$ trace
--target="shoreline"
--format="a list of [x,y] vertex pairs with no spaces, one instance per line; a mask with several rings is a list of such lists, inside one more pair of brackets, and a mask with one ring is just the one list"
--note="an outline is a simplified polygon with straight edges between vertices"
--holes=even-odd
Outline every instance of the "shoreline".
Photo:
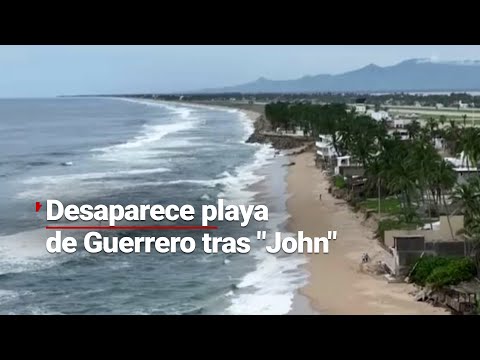
[[[434,307],[429,304],[416,301],[409,293],[414,289],[414,285],[403,283],[390,283],[381,275],[377,276],[366,272],[361,266],[361,255],[367,252],[371,258],[370,264],[374,264],[381,259],[385,252],[374,238],[373,230],[362,223],[362,219],[350,209],[346,203],[335,198],[328,193],[328,178],[314,165],[314,155],[311,151],[292,157],[296,164],[289,168],[287,178],[289,197],[287,203],[287,208],[290,215],[288,230],[294,233],[304,230],[305,236],[316,237],[326,236],[328,230],[337,230],[337,240],[329,242],[329,254],[307,254],[308,261],[306,268],[310,274],[308,284],[299,290],[299,293],[309,299],[311,307],[320,314],[339,315],[429,315],[448,314],[446,309]],[[295,307],[300,305],[294,303],[292,313],[299,312]],[[321,193],[322,199],[318,199]]]
[[[328,230],[337,230],[337,241],[330,241],[329,254],[306,255],[307,263],[301,267],[309,274],[307,284],[297,290],[292,302],[290,311],[285,315],[334,315],[400,314],[413,315],[449,315],[446,309],[415,301],[414,297],[410,294],[414,289],[413,284],[399,283],[388,283],[385,277],[367,272],[361,268],[361,257],[366,251],[371,258],[371,264],[375,264],[384,255],[384,250],[374,238],[374,231],[364,224],[359,216],[352,211],[344,201],[333,198],[328,192],[329,183],[327,178],[314,164],[314,152],[296,152],[294,148],[289,151],[284,149],[281,154],[296,164],[288,167],[285,173],[286,189],[286,207],[287,213],[286,230],[295,234],[299,231],[304,231],[305,236],[325,236]],[[251,122],[253,134],[258,133],[263,114],[255,110],[217,104],[188,103],[174,102],[179,105],[189,105],[230,110],[234,109],[245,115]],[[248,187],[256,187],[258,182]],[[318,200],[321,193],[323,200]]]

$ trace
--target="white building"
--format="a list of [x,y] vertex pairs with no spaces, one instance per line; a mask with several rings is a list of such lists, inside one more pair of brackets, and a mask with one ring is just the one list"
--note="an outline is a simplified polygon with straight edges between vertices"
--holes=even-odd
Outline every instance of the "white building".
[[391,118],[388,112],[384,111],[380,111],[376,112],[373,110],[369,110],[367,111],[367,115],[368,115],[374,119],[374,120],[379,121],[385,120],[389,121]]
[[408,140],[409,138],[409,134],[407,130],[400,128],[394,128],[388,130],[388,134],[392,136],[395,135],[399,136],[401,140]]
[[355,112],[358,114],[365,114],[367,110],[365,104],[355,104],[354,107]]
[[329,135],[319,135],[318,142],[317,140],[316,145],[317,155],[320,157],[324,159],[328,159],[338,155],[337,154],[334,147],[333,146],[333,140],[331,136]]
[[393,124],[392,124],[395,129],[402,129],[404,128],[413,121],[412,118],[394,118],[393,120]]
[[277,128],[276,131],[278,133],[284,135],[288,135],[302,137],[306,136],[305,132],[301,127],[297,127],[293,130],[285,130],[281,128]]
[[451,164],[452,164],[453,168],[457,175],[457,181],[460,183],[465,182],[469,176],[473,175],[477,176],[478,172],[476,164],[471,164],[467,157],[466,157],[462,151],[459,158],[454,158],[448,157],[444,159]]
[[339,175],[340,173],[340,167],[351,166],[351,157],[349,156],[341,156],[336,158],[336,162],[334,170],[334,175]]

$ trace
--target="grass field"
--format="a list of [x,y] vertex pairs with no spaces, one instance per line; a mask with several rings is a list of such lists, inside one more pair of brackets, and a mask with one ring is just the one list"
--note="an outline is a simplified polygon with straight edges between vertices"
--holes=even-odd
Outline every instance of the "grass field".
[[[401,213],[401,208],[399,200],[396,198],[388,198],[384,199],[381,199],[380,206],[380,213],[385,214],[396,215]],[[362,207],[368,210],[378,213],[378,198],[371,198],[358,204]]]

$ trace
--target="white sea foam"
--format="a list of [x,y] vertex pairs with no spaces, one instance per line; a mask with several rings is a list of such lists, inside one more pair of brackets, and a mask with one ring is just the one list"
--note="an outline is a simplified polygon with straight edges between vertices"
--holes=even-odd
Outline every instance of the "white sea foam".
[[[246,274],[237,286],[238,289],[231,298],[231,304],[226,310],[226,314],[285,314],[290,311],[296,291],[307,282],[307,274],[301,266],[306,262],[306,257],[302,255],[296,255],[280,256],[267,253],[264,246],[259,248],[253,248],[250,254],[255,257],[256,265],[255,270]],[[257,172],[268,164],[274,156],[274,149],[264,146],[259,146],[253,163],[239,167],[236,171],[241,176],[246,175],[244,179],[237,182],[245,184],[253,183],[254,179],[259,179]],[[268,237],[266,244],[273,243],[274,233],[281,228],[287,217],[287,213],[270,213],[267,233]],[[245,189],[238,185],[239,192],[233,194],[246,198]],[[235,181],[229,181],[230,188],[225,190],[227,197],[235,186]],[[246,201],[252,201],[253,193],[249,193]],[[254,238],[251,243],[256,243]],[[272,192],[271,196],[276,196]]]
[[124,143],[94,149],[90,150],[95,153],[95,157],[100,160],[112,162],[143,163],[147,163],[159,153],[162,148],[177,147],[185,147],[190,146],[189,139],[165,139],[166,136],[190,130],[201,124],[195,113],[195,109],[189,106],[177,106],[168,104],[161,102],[135,99],[119,98],[118,100],[141,104],[148,106],[160,107],[171,112],[165,117],[170,117],[176,121],[172,123],[152,124],[145,124],[142,129],[140,134],[132,139]]
[[[246,274],[242,280],[237,286],[238,292],[231,300],[231,305],[226,309],[226,313],[238,315],[245,314],[274,315],[279,315],[286,314],[291,310],[292,302],[297,290],[306,283],[307,274],[300,266],[306,263],[306,257],[302,255],[289,255],[283,257],[267,253],[265,247],[253,249],[252,253],[257,263],[255,270]],[[268,233],[272,236],[267,239],[267,244],[272,242],[274,232],[277,231],[282,218],[281,216],[273,217],[271,220]]]
[[[176,144],[169,144],[166,141],[160,142],[165,136],[195,128],[197,121],[184,121],[176,123],[157,125],[144,125],[140,135],[125,143],[99,148],[92,149],[92,152],[97,153],[96,158],[100,160],[115,162],[134,162],[138,163],[142,160],[146,162],[159,152],[161,148],[185,146],[185,139],[181,140]],[[187,112],[184,113],[186,117]]]
[[136,169],[101,172],[71,174],[52,176],[40,176],[27,179],[22,182],[25,184],[30,185],[43,184],[48,183],[57,184],[61,182],[69,182],[73,180],[91,180],[109,178],[121,178],[128,177],[134,175],[139,175],[161,173],[171,171],[166,168],[153,168],[151,169]]
[[0,274],[26,272],[39,270],[51,267],[56,265],[71,258],[72,257],[56,254],[50,254],[46,251],[45,244],[45,240],[52,235],[48,230],[42,229],[37,230],[22,232],[7,236],[0,237]]
[[274,158],[274,151],[272,147],[268,145],[254,145],[258,148],[254,156],[254,160],[246,164],[240,166],[235,169],[235,176],[227,173],[222,182],[225,186],[226,199],[231,203],[239,202],[239,204],[247,204],[252,201],[256,193],[248,189],[249,186],[258,182],[266,177],[257,173],[257,172]]
[[[112,171],[84,173],[67,174],[48,176],[38,176],[23,180],[23,183],[28,186],[16,195],[19,199],[32,199],[40,197],[54,197],[63,196],[68,197],[69,194],[78,198],[93,196],[99,194],[107,194],[122,189],[138,186],[138,183],[127,180],[133,176],[164,173],[170,171],[168,168],[152,168],[150,169],[136,169]],[[74,193],[71,189],[75,189]]]
[[305,282],[306,276],[299,267],[305,263],[305,258],[299,255],[282,258],[269,254],[263,249],[255,251],[254,255],[258,263],[256,269],[246,275],[238,286],[240,293],[232,299],[232,303],[226,311],[231,314],[287,314],[291,309],[292,301],[298,288],[302,286]]
[[0,289],[0,304],[13,300],[14,300],[19,297],[20,294],[18,292],[9,290],[4,290]]

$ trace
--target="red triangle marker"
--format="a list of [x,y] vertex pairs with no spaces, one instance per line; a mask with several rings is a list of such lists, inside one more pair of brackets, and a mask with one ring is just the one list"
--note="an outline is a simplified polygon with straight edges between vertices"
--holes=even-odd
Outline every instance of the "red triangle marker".
[[40,202],[36,202],[36,212],[39,212],[42,206],[42,205]]

